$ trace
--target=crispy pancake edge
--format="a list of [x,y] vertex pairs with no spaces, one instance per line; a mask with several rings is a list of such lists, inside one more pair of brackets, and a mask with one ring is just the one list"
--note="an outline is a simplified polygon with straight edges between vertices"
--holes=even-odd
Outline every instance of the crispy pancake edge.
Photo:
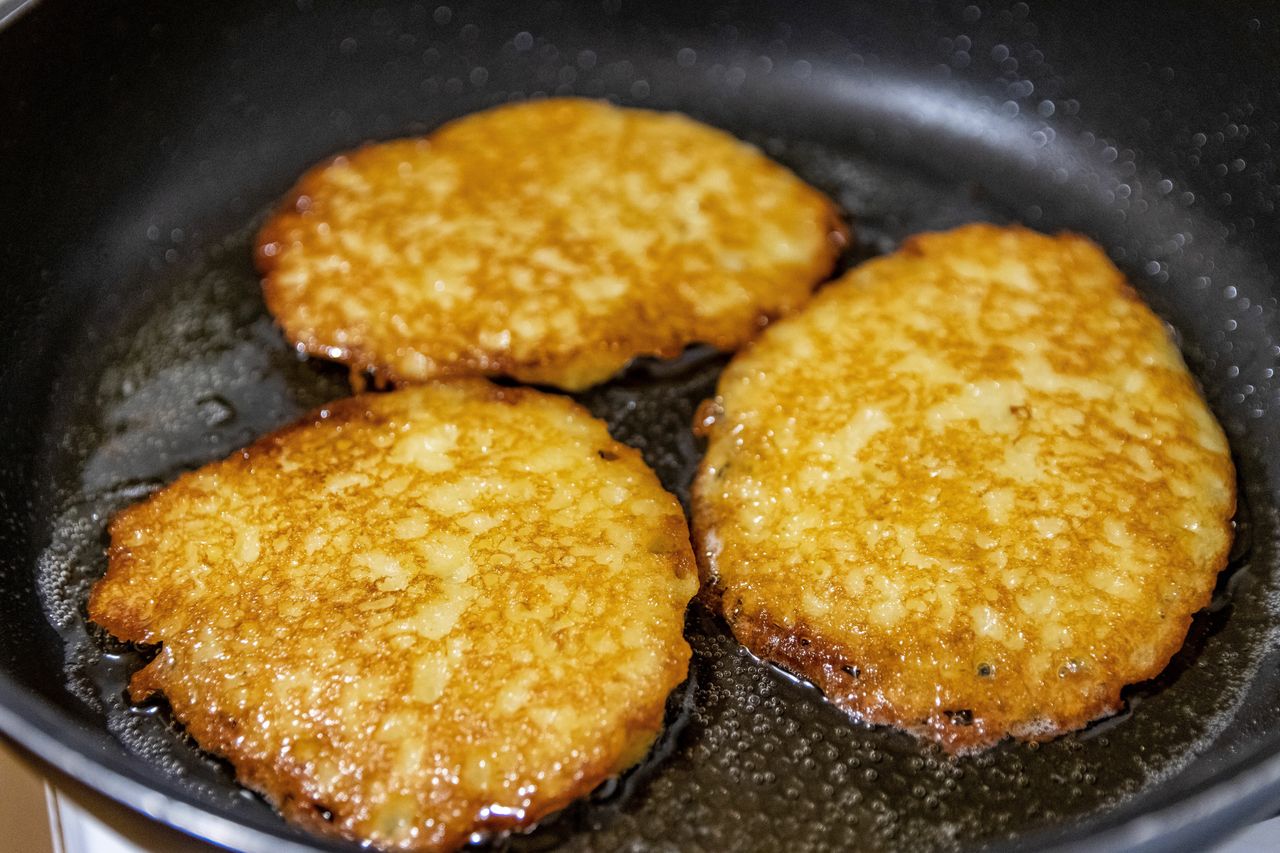
[[[307,170],[270,213],[254,239],[253,261],[262,279],[263,301],[286,337],[300,352],[348,365],[354,374],[369,374],[377,387],[418,383],[432,379],[478,376],[506,376],[531,384],[553,385],[569,391],[583,390],[614,375],[637,357],[674,358],[690,345],[702,343],[728,353],[749,342],[772,322],[802,308],[814,289],[829,277],[852,232],[834,201],[761,152],[761,166],[797,182],[809,191],[825,233],[824,252],[810,257],[810,265],[802,277],[809,282],[808,292],[795,303],[777,311],[759,311],[747,322],[732,331],[718,329],[691,340],[654,337],[650,329],[640,327],[602,342],[588,343],[532,359],[519,359],[475,345],[451,361],[432,361],[428,377],[402,375],[393,365],[380,361],[371,348],[356,341],[343,346],[330,345],[301,325],[292,309],[292,301],[276,276],[280,255],[266,252],[266,247],[283,242],[288,231],[301,216],[298,200],[312,196],[325,182],[325,173],[335,164],[360,159],[364,153],[385,143],[372,141],[329,158]],[[614,368],[593,370],[587,380],[567,383],[560,378],[585,355],[614,363]],[[489,112],[535,103],[547,104],[559,101],[580,101],[592,104],[608,103],[584,98],[553,98],[492,108]],[[452,119],[421,138],[427,141],[475,114]],[[716,127],[673,113],[744,146],[748,144]],[[663,115],[668,113],[626,106],[630,112]]]
[[[1028,742],[1045,742],[1081,728],[1123,709],[1122,692],[1126,687],[1157,678],[1183,646],[1194,616],[1210,604],[1215,584],[1211,582],[1195,602],[1195,606],[1176,620],[1177,630],[1168,634],[1169,639],[1154,646],[1153,664],[1125,683],[1109,681],[1089,695],[1079,708],[1055,715],[1052,719],[1029,721],[987,713],[984,719],[966,723],[941,709],[924,720],[906,722],[867,693],[855,675],[857,661],[839,644],[822,637],[799,617],[792,629],[780,624],[767,613],[725,612],[723,591],[709,554],[718,544],[718,528],[722,519],[709,495],[713,484],[704,458],[690,487],[691,527],[701,583],[699,598],[710,610],[723,616],[737,640],[754,655],[814,684],[827,700],[860,722],[893,727],[939,744],[950,755],[972,754],[989,748],[1007,738]],[[709,443],[717,439],[726,420],[714,416],[727,370],[717,382],[716,397],[706,399],[694,414],[693,430]],[[1233,521],[1238,499],[1234,462],[1228,457],[1230,502],[1221,522],[1228,532],[1224,545],[1211,562],[1215,579],[1227,565],[1233,539]],[[1003,227],[977,223],[953,229],[992,233],[1010,231],[1047,236],[1020,226]],[[929,234],[907,237],[894,254],[924,254],[918,238]],[[772,327],[739,351],[734,360],[744,358],[769,340]],[[1119,296],[1151,310],[1127,280],[1122,281]],[[1188,369],[1184,375],[1203,405],[1204,394]],[[1053,238],[1091,242],[1083,236],[1062,231]],[[871,269],[888,255],[865,262],[857,270]]]
[[[306,792],[307,775],[298,765],[278,755],[267,758],[238,747],[237,724],[224,713],[197,712],[171,705],[173,715],[197,743],[200,749],[230,761],[239,783],[263,796],[287,821],[323,836],[359,842],[363,839],[324,819],[321,812],[325,806]],[[109,523],[108,572],[92,587],[88,602],[89,619],[119,639],[143,645],[161,643],[156,657],[132,675],[127,690],[134,703],[167,691],[169,662],[162,641],[147,629],[148,616],[129,606],[137,597],[118,591],[109,596],[127,603],[113,608],[104,593],[108,580],[115,591],[126,585],[139,562],[124,543],[126,530],[149,524],[166,492],[181,489],[200,469],[181,474],[170,484],[116,514]],[[638,764],[662,732],[669,691],[647,703],[635,703],[611,733],[600,761],[579,761],[573,771],[578,783],[552,795],[540,788],[522,816],[489,813],[484,819],[476,819],[467,830],[446,835],[439,846],[403,848],[449,850],[464,845],[472,832],[500,832],[528,827],[586,795],[604,781]],[[230,466],[242,470],[283,442],[294,432],[308,430],[324,411],[329,424],[362,418],[365,401],[377,393],[344,398],[320,406],[225,458],[204,466]],[[568,398],[527,388],[498,386],[482,379],[463,379],[448,384],[486,389],[488,400],[516,405],[526,396],[555,399],[562,408],[597,421],[583,406]],[[614,463],[624,465],[663,488],[639,451],[606,435],[605,450],[615,455]],[[662,678],[676,689],[687,677],[692,650],[683,638],[670,651]],[[672,540],[687,546],[667,554],[672,572],[681,579],[697,571],[685,524],[681,523]]]

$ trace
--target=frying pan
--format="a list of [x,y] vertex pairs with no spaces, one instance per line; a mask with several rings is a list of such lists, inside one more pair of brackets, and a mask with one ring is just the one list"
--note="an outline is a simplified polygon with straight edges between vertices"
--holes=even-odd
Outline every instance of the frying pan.
[[[307,165],[364,141],[426,132],[449,118],[512,99],[570,93],[686,112],[754,142],[837,199],[858,235],[845,264],[891,249],[907,233],[981,219],[1084,232],[1102,244],[1171,328],[1233,444],[1242,494],[1236,549],[1210,609],[1197,618],[1185,647],[1157,681],[1130,688],[1124,714],[1039,748],[1012,744],[954,762],[898,733],[851,724],[808,688],[749,658],[706,611],[691,608],[687,632],[696,651],[689,682],[672,697],[665,736],[643,767],[527,835],[496,841],[516,849],[1046,849],[1167,849],[1199,846],[1280,806],[1280,491],[1277,278],[1280,262],[1280,24],[1271,5],[1025,2],[647,2],[237,2],[173,4],[140,0],[0,2],[0,730],[54,767],[156,820],[242,850],[353,849],[297,833],[233,781],[228,767],[192,747],[161,705],[129,706],[122,689],[145,652],[117,645],[85,624],[84,594],[103,568],[105,518],[183,471],[220,456],[346,389],[343,371],[296,357],[265,316],[246,248],[255,223]],[[688,428],[695,402],[711,393],[724,357],[695,347],[674,363],[643,362],[581,398],[683,498],[700,450]]]

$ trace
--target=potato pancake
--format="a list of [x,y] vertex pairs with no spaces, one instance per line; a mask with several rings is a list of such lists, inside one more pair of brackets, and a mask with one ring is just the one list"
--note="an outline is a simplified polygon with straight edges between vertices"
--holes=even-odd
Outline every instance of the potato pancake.
[[473,832],[529,825],[640,760],[661,728],[667,694],[686,677],[690,650],[683,637],[684,611],[698,584],[684,514],[634,450],[612,440],[603,425],[566,398],[471,379],[340,400],[228,457],[187,475],[112,520],[108,572],[92,591],[91,619],[125,641],[160,645],[158,656],[131,679],[134,700],[161,691],[198,745],[231,761],[242,784],[260,792],[292,822],[384,849],[447,850],[463,844]]
[[1194,613],[1207,605],[1231,544],[1236,482],[1228,445],[1163,326],[1094,243],[1075,235],[1045,236],[1024,229],[976,225],[912,238],[896,253],[864,264],[819,293],[803,312],[772,327],[728,366],[702,422],[710,443],[694,487],[695,548],[701,568],[737,638],[753,652],[813,681],[832,702],[863,721],[900,727],[957,752],[988,747],[1004,737],[1044,740],[1119,709],[1123,686],[1157,676],[1183,642]]
[[730,351],[755,336],[767,320],[797,310],[830,270],[847,234],[829,200],[751,146],[681,115],[620,108],[581,99],[552,99],[501,107],[456,120],[427,137],[374,144],[337,158],[307,173],[259,234],[256,254],[268,307],[297,348],[372,373],[378,381],[400,383],[454,375],[498,375],[575,390],[606,380],[637,355],[671,357],[697,341]]

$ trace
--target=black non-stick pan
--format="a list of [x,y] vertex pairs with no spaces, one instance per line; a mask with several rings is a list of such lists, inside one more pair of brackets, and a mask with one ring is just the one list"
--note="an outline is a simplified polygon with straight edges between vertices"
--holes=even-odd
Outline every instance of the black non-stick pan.
[[[104,524],[110,513],[348,388],[342,370],[296,357],[265,315],[247,248],[254,224],[306,166],[364,141],[426,132],[452,117],[513,99],[569,93],[688,113],[752,141],[838,200],[857,235],[846,264],[889,250],[907,234],[976,220],[1019,221],[1042,230],[1075,229],[1101,242],[1171,328],[1231,440],[1242,481],[1237,546],[1214,600],[1163,677],[1130,689],[1123,714],[1041,747],[1011,744],[956,762],[897,733],[853,724],[809,689],[749,658],[699,606],[690,609],[691,681],[671,699],[666,735],[643,767],[525,836],[493,842],[522,849],[800,850],[974,848],[1190,849],[1280,807],[1280,384],[1273,373],[1280,362],[1280,11],[1269,3],[825,2],[698,3],[625,0],[502,2],[104,2],[93,0],[0,1],[0,723],[0,729],[45,761],[145,814],[229,846],[248,850],[345,849],[287,828],[261,800],[237,788],[228,767],[194,748],[160,705],[129,706],[122,689],[145,652],[113,644],[85,624],[84,594],[103,569]],[[711,393],[725,357],[696,348],[674,363],[643,362],[581,398],[684,499],[700,449],[688,428],[696,402]]]

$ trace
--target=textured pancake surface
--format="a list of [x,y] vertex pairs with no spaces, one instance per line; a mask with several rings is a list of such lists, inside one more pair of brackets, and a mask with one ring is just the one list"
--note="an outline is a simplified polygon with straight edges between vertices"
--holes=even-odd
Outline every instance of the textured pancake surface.
[[502,107],[456,120],[427,137],[370,145],[309,171],[259,234],[256,256],[268,306],[292,342],[313,354],[347,363],[384,381],[405,382],[449,375],[508,375],[523,381],[579,389],[606,379],[637,355],[672,356],[696,341],[731,350],[753,337],[767,320],[796,310],[831,269],[846,234],[830,201],[752,147],[680,115],[621,108],[587,100],[550,99]]
[[683,637],[684,611],[698,583],[684,515],[634,450],[613,441],[602,424],[565,398],[474,379],[341,400],[221,461],[189,474],[112,520],[109,571],[90,596],[90,617],[122,640],[161,645],[158,656],[130,682],[135,700],[160,691],[200,746],[230,759],[241,782],[265,795],[288,819],[313,829],[391,849],[442,850],[463,844],[472,832],[524,825],[564,805],[640,759],[662,726],[666,696],[686,675],[690,651]]
[[1235,499],[1233,469],[1224,435],[1200,397],[1165,329],[1096,246],[1080,237],[978,225],[912,238],[895,254],[865,263],[819,293],[803,312],[777,324],[731,362],[700,418],[710,442],[694,488],[695,551],[708,582],[736,636],[751,650],[815,682],[837,706],[868,722],[898,726],[960,752],[988,746],[1003,738],[1046,739],[1119,709],[1121,687],[1156,676],[1183,642],[1193,614],[1207,604],[1230,547]]

